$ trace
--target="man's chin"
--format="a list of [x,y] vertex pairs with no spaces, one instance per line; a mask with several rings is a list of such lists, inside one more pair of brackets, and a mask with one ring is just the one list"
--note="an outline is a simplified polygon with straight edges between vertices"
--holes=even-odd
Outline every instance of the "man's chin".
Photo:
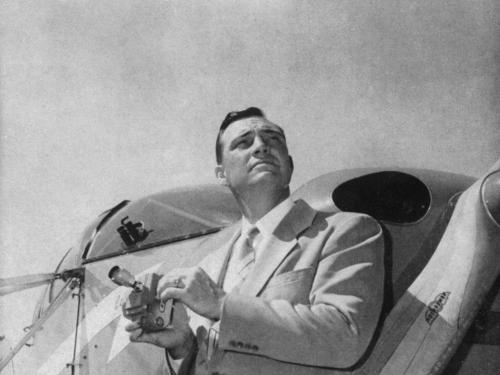
[[282,188],[283,182],[279,175],[272,171],[261,171],[251,179],[248,184],[250,188],[261,188],[265,187],[270,188],[274,187],[277,188]]

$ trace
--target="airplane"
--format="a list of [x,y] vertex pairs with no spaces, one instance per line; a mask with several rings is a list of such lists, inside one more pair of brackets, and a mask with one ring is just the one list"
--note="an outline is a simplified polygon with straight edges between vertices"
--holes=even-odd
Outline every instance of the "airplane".
[[[401,168],[368,168],[333,171],[308,181],[291,194],[294,200],[302,199],[318,211],[351,211],[369,214],[378,220],[384,230],[386,276],[384,305],[379,327],[364,357],[352,368],[346,370],[346,374],[497,374],[500,363],[500,160],[483,177],[479,178],[433,170]],[[161,374],[164,363],[164,352],[148,344],[130,343],[124,328],[127,321],[122,314],[123,295],[129,290],[126,286],[118,286],[108,277],[109,271],[118,265],[129,270],[136,278],[156,271],[196,265],[206,255],[199,245],[210,239],[216,248],[224,242],[221,230],[239,220],[240,212],[229,190],[219,185],[201,185],[168,190],[133,201],[124,200],[101,214],[84,230],[80,239],[63,257],[54,272],[0,280],[0,296],[26,288],[44,285],[29,331],[0,361],[0,373],[5,374],[71,375],[118,374]]]

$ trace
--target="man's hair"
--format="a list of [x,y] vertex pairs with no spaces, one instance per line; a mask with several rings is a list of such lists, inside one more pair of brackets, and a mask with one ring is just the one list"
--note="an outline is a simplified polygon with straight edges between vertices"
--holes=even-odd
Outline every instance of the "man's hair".
[[222,160],[222,148],[221,139],[222,135],[228,126],[232,123],[239,120],[252,117],[259,117],[266,118],[262,110],[256,107],[250,107],[246,109],[241,111],[234,111],[228,113],[220,126],[218,135],[216,141],[216,148],[215,146],[217,164],[221,164]]

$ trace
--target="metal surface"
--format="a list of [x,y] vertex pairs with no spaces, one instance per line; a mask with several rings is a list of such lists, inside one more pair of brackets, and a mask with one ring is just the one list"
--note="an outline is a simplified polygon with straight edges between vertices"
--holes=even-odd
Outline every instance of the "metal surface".
[[53,273],[41,273],[43,274],[28,275],[3,279],[0,279],[0,297],[11,293],[47,284],[54,280],[58,276]]
[[64,288],[60,292],[46,311],[33,323],[28,332],[0,362],[0,371],[6,366],[31,338],[33,338],[36,333],[42,329],[43,325],[69,296],[72,292],[75,286],[79,283],[79,279],[72,279],[67,281]]

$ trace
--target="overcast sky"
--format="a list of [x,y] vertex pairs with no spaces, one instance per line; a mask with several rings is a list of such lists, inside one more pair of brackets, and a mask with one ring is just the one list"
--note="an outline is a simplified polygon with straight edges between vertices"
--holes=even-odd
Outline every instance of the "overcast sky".
[[500,16],[498,0],[458,1],[360,0],[330,1],[178,1],[99,1],[95,0],[37,1],[3,0],[0,4],[0,163],[0,277],[53,270],[62,254],[76,242],[85,225],[99,213],[122,200],[131,199],[179,185],[213,182],[215,134],[227,111],[259,105],[273,121],[284,127],[295,163],[294,188],[323,173],[342,168],[378,166],[402,166],[443,170],[479,176],[500,156],[499,108],[500,82]]

